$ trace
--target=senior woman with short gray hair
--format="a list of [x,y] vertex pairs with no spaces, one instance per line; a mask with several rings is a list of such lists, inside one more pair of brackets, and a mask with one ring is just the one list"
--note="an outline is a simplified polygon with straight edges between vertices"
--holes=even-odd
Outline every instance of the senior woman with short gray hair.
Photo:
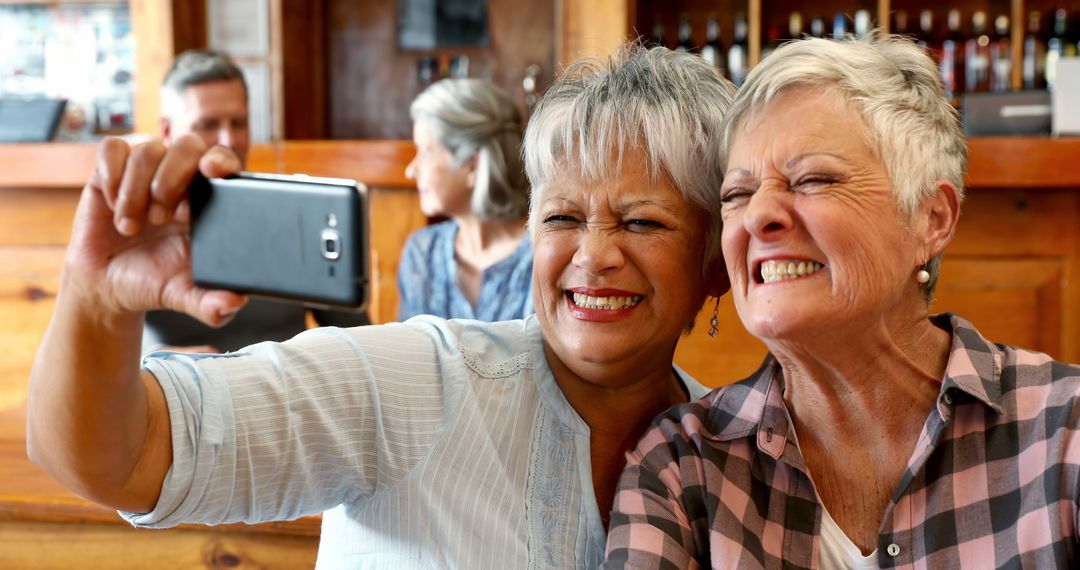
[[34,461],[81,495],[118,509],[136,526],[268,521],[324,512],[318,566],[330,568],[597,568],[603,557],[608,515],[625,456],[654,416],[673,404],[702,397],[708,391],[673,365],[674,350],[709,295],[723,294],[727,289],[719,253],[722,119],[735,89],[699,58],[667,50],[630,47],[608,61],[575,64],[547,90],[528,127],[525,157],[533,191],[529,229],[535,250],[533,284],[538,313],[523,320],[494,323],[423,316],[390,325],[310,330],[284,343],[262,343],[227,355],[197,356],[157,352],[140,363],[138,337],[143,311],[165,305],[215,325],[244,303],[237,293],[196,288],[190,280],[186,219],[149,220],[143,206],[152,199],[183,215],[185,188],[198,166],[208,177],[234,172],[240,163],[228,150],[183,137],[167,149],[155,144],[130,149],[116,138],[103,143],[98,168],[83,191],[53,321],[39,350],[29,388],[28,449]]
[[929,313],[940,258],[955,233],[967,155],[955,112],[943,95],[933,60],[907,39],[874,36],[862,41],[801,40],[780,47],[752,72],[738,94],[726,122],[727,165],[723,187],[723,248],[736,306],[743,324],[771,351],[756,374],[661,416],[630,457],[615,503],[605,568],[722,568],[1057,568],[1076,567],[1080,489],[1080,367],[1062,364],[1042,354],[989,342],[959,315]]
[[402,252],[398,273],[399,304],[398,319],[403,321],[415,315],[428,314],[445,318],[465,318],[492,321],[523,318],[535,312],[531,290],[532,248],[524,226],[530,193],[520,154],[524,122],[509,95],[489,81],[480,79],[447,79],[432,84],[413,101],[410,110],[417,153],[406,169],[406,176],[416,181],[421,211],[427,216],[450,218],[423,228],[410,235]]

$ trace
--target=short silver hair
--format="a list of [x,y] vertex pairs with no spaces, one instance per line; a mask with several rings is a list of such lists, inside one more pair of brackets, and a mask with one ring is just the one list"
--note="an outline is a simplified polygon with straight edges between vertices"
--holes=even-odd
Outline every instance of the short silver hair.
[[647,167],[654,180],[666,175],[688,201],[710,214],[702,272],[707,278],[723,258],[720,247],[721,221],[720,187],[724,176],[721,143],[723,120],[736,89],[697,55],[675,52],[662,47],[647,49],[633,41],[605,60],[594,58],[576,61],[549,88],[536,107],[525,134],[525,168],[533,189],[530,223],[534,227],[542,193],[561,172],[570,169],[586,180],[599,181],[612,178],[619,170],[627,148],[641,148],[646,155]]
[[[738,93],[728,113],[723,146],[726,158],[738,126],[762,109],[782,91],[798,87],[817,89],[836,94],[857,109],[868,126],[868,132],[863,133],[870,147],[883,163],[892,186],[898,209],[910,222],[920,204],[934,193],[936,180],[947,180],[957,188],[959,200],[963,200],[963,181],[967,166],[967,151],[957,112],[945,97],[935,62],[909,38],[875,33],[860,39],[837,40],[814,38],[792,41],[781,46],[752,71]],[[941,254],[924,263],[932,278],[923,288],[927,301],[931,299],[940,269]]]
[[529,190],[521,160],[522,122],[520,113],[506,92],[488,81],[479,79],[446,79],[434,83],[417,96],[410,106],[410,115],[414,122],[422,123],[439,143],[448,150],[459,167],[475,155],[477,174],[471,197],[471,210],[482,220],[514,219],[524,216],[527,211]]
[[160,114],[166,117],[175,118],[184,111],[184,95],[187,89],[195,85],[216,81],[238,80],[244,88],[245,100],[249,91],[243,74],[239,67],[223,54],[210,50],[186,50],[175,58],[163,81],[160,92]]

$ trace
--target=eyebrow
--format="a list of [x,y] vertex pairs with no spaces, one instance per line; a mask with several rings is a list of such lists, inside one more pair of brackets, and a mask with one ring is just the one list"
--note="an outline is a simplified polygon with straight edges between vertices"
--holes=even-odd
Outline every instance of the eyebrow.
[[835,158],[844,162],[848,162],[846,158],[840,155],[834,153],[822,151],[816,151],[801,154],[794,157],[787,162],[785,166],[789,169],[802,161],[815,156],[827,156]]
[[[625,211],[637,206],[655,206],[668,211],[675,211],[677,208],[677,202],[667,200],[637,199],[624,203],[620,203],[617,208],[621,211]],[[578,203],[571,199],[563,195],[546,197],[543,202],[548,203],[552,201],[559,201],[576,208],[580,207]]]

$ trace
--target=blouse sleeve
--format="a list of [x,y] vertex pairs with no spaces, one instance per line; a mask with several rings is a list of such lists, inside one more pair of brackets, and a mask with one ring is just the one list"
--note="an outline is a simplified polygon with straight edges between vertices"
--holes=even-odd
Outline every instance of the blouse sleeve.
[[120,513],[135,525],[159,527],[191,522],[211,524],[287,520],[323,511],[343,502],[361,500],[402,479],[429,454],[442,431],[448,414],[447,402],[456,401],[465,381],[454,352],[447,348],[444,331],[428,321],[411,324],[308,331],[285,343],[260,343],[236,353],[212,356],[169,354],[152,355],[144,364],[160,382],[167,399],[173,436],[173,463],[154,511],[144,514]]

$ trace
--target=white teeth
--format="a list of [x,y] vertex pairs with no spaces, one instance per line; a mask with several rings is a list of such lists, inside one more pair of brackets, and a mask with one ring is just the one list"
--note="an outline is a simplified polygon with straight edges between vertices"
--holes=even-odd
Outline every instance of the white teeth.
[[794,278],[806,276],[816,272],[824,266],[819,263],[811,261],[804,261],[771,260],[762,262],[760,271],[762,279],[764,283],[772,283]]
[[643,297],[638,295],[628,297],[620,296],[594,297],[579,293],[573,293],[573,300],[574,304],[580,307],[588,309],[611,310],[617,310],[634,306],[640,302]]

